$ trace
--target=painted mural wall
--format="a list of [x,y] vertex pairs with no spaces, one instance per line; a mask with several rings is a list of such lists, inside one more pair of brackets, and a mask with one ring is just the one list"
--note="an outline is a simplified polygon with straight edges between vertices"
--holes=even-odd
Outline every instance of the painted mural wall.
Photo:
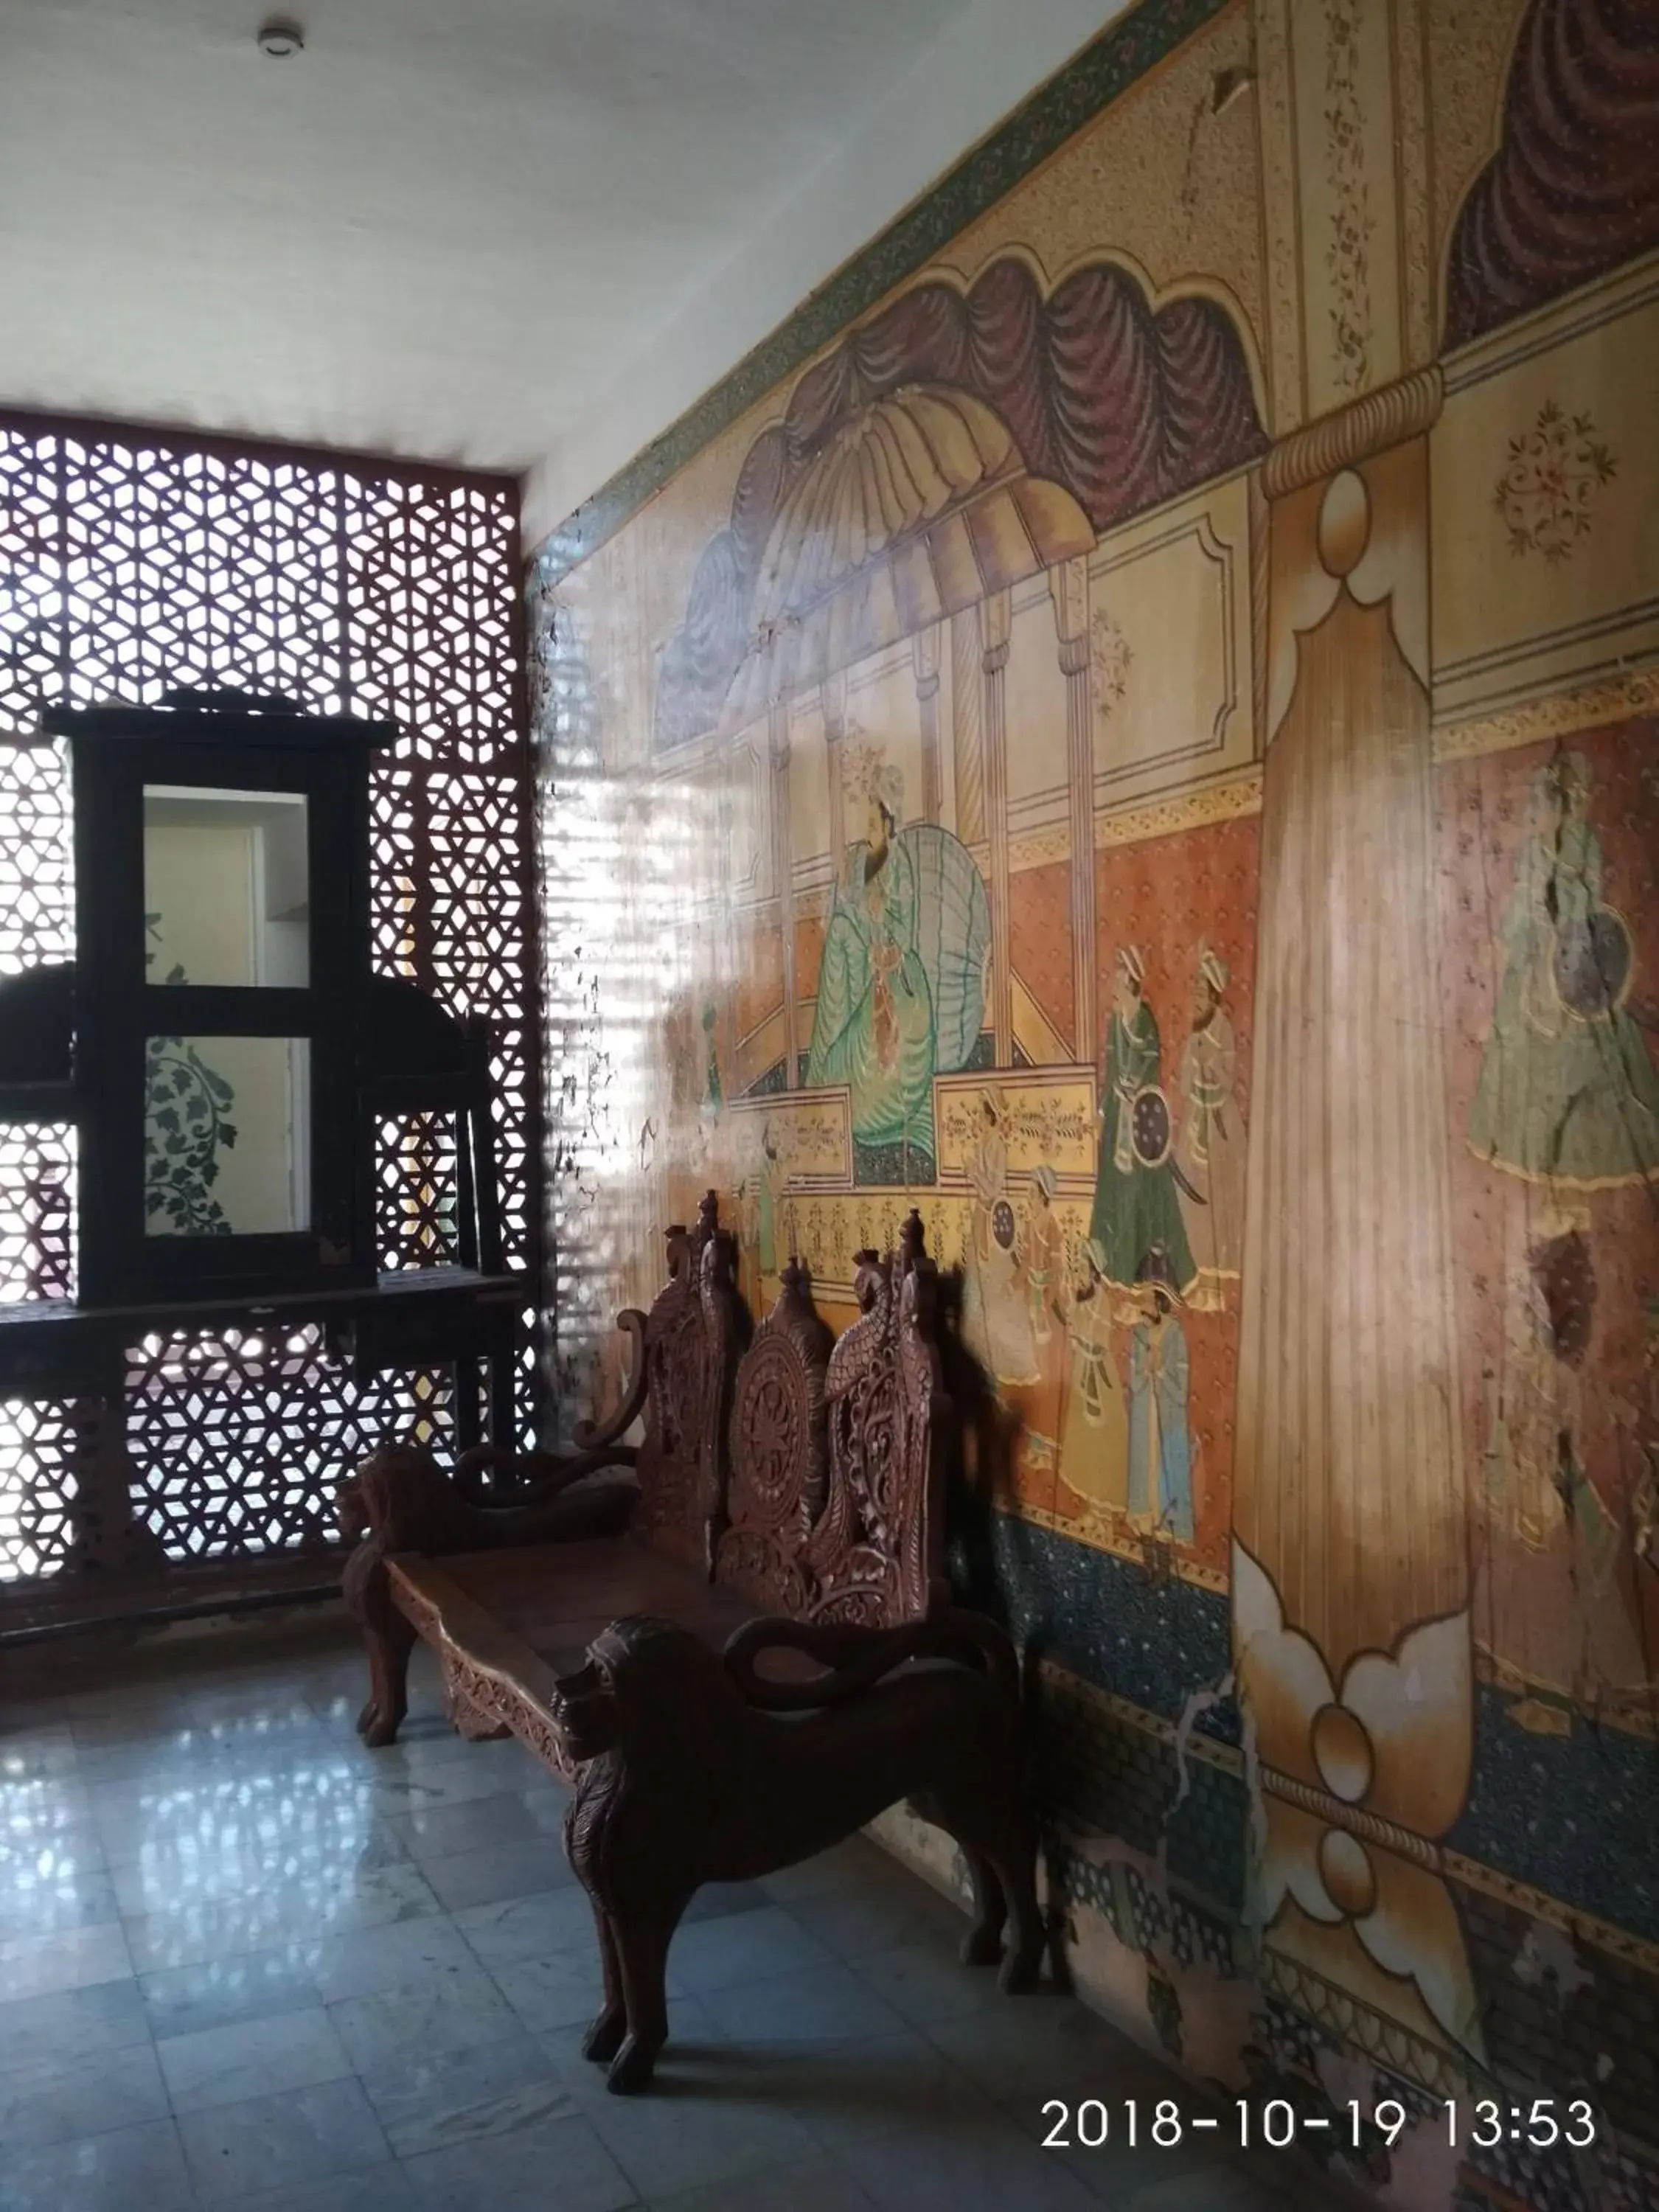
[[[795,1255],[832,1324],[850,1318],[854,1253],[890,1242],[913,1203],[959,1285],[961,1337],[995,1386],[956,1503],[958,1584],[1012,1625],[1037,1668],[1050,1876],[1085,1985],[1202,2078],[1338,2117],[1352,2098],[1399,2100],[1402,2129],[1329,2154],[1389,2205],[1557,2210],[1659,2205],[1659,7],[1632,0],[1146,0],[541,552],[531,599],[546,826],[559,1358],[569,1409],[611,1389],[610,1312],[654,1291],[663,1229],[715,1185],[758,1311]],[[1559,2138],[1526,2118],[1553,2097]]]

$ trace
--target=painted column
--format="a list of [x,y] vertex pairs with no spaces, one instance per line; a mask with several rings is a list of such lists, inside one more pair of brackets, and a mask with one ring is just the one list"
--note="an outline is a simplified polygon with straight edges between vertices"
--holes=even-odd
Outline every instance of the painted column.
[[969,848],[983,843],[986,835],[982,679],[979,621],[975,609],[970,608],[951,617],[952,750],[957,816],[956,834]]
[[845,672],[837,672],[824,678],[820,689],[821,707],[826,740],[830,817],[830,860],[833,879],[838,879],[845,861],[844,741],[846,734],[846,705],[847,686]]
[[1089,580],[1086,556],[1077,556],[1049,569],[1048,577],[1059,641],[1059,660],[1066,682],[1073,955],[1074,1059],[1092,1065],[1096,1055],[1096,880],[1093,793],[1094,766],[1092,713],[1090,683]]
[[1013,1029],[1011,954],[1011,875],[1008,827],[1005,675],[1011,642],[1011,594],[1006,587],[991,593],[981,602],[983,752],[985,775],[985,810],[989,845],[992,939],[991,1006],[996,1066],[1006,1067],[1012,1064]]
[[940,637],[937,623],[915,634],[912,640],[912,657],[920,719],[921,780],[919,815],[912,818],[936,823],[941,817],[941,791],[938,701],[940,682]]
[[1441,398],[1438,370],[1420,373],[1281,443],[1262,470],[1273,507],[1269,701],[1234,1483],[1232,1600],[1237,1676],[1261,1767],[1262,1826],[1251,1881],[1268,1955],[1298,1981],[1334,1985],[1449,2054],[1482,2057],[1479,2007],[1439,1850],[1465,1804],[1473,1758],[1474,1688],[1466,1502],[1453,1295],[1446,1073],[1443,1055],[1428,678],[1426,434]]
[[793,1089],[799,1085],[799,1054],[797,1043],[796,958],[789,777],[790,749],[787,702],[775,700],[769,712],[769,744],[772,860],[779,908],[779,924],[781,939],[784,998],[783,1037],[787,1088]]

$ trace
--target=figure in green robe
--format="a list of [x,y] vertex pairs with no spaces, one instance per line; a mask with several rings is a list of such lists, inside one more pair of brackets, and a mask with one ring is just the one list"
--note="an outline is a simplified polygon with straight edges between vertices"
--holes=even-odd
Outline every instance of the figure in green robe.
[[846,1085],[849,1091],[853,1135],[863,1147],[895,1147],[933,1157],[933,1078],[963,1067],[980,1035],[990,922],[983,884],[970,854],[951,833],[931,823],[901,829],[903,790],[898,770],[875,763],[867,773],[867,836],[848,851],[825,934],[805,1081],[808,1086]]
[[1632,949],[1624,921],[1601,901],[1603,861],[1601,841],[1588,820],[1589,771],[1581,756],[1567,752],[1540,770],[1532,786],[1527,838],[1501,929],[1504,970],[1468,1121],[1469,1148],[1479,1157],[1526,1179],[1584,1188],[1604,1188],[1659,1177],[1659,1080],[1646,1042],[1624,1004],[1631,980]]
[[1116,964],[1114,1008],[1107,1040],[1102,1084],[1101,1134],[1096,1191],[1089,1232],[1103,1259],[1103,1278],[1116,1290],[1133,1290],[1138,1285],[1139,1264],[1147,1252],[1157,1248],[1164,1255],[1176,1289],[1184,1296],[1195,1279],[1196,1273],[1169,1159],[1150,1166],[1135,1152],[1132,1116],[1136,1097],[1158,1082],[1162,1044],[1156,1018],[1144,994],[1145,970],[1143,957],[1132,945],[1120,951]]

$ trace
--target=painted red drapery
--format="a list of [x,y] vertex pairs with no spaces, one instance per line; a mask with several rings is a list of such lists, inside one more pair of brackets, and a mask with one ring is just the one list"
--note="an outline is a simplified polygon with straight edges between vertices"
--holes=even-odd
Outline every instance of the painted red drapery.
[[1457,220],[1449,260],[1445,342],[1455,347],[1620,264],[1659,243],[1659,0],[1533,0],[1518,36],[1506,88],[1501,143],[1470,190]]
[[1079,268],[1045,299],[1029,264],[1011,256],[991,264],[964,295],[940,281],[921,283],[859,329],[797,383],[783,422],[763,433],[744,459],[727,526],[706,546],[694,578],[684,626],[665,652],[657,708],[656,744],[669,747],[711,727],[748,643],[751,590],[778,511],[790,488],[839,428],[876,398],[912,382],[963,388],[991,406],[1010,428],[1027,469],[1069,489],[1099,532],[1255,456],[1266,447],[1239,335],[1222,308],[1209,299],[1183,296],[1154,308],[1133,276],[1113,263]]

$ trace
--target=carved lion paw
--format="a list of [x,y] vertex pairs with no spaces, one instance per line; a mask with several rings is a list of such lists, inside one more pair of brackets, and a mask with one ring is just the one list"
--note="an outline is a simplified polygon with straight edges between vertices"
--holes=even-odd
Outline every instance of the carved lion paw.
[[626,2014],[619,2009],[614,2013],[604,2010],[592,2023],[583,2040],[581,2050],[583,2057],[594,2063],[608,2063],[615,2058],[626,2034]]
[[635,2094],[647,2087],[652,2077],[657,2054],[655,2049],[642,2044],[631,2034],[626,2037],[609,2069],[606,2087],[611,2093],[623,2095]]
[[367,1747],[372,1748],[386,1747],[394,1742],[399,1723],[396,1717],[383,1714],[376,1701],[370,1699],[364,1706],[357,1719],[357,1732]]

